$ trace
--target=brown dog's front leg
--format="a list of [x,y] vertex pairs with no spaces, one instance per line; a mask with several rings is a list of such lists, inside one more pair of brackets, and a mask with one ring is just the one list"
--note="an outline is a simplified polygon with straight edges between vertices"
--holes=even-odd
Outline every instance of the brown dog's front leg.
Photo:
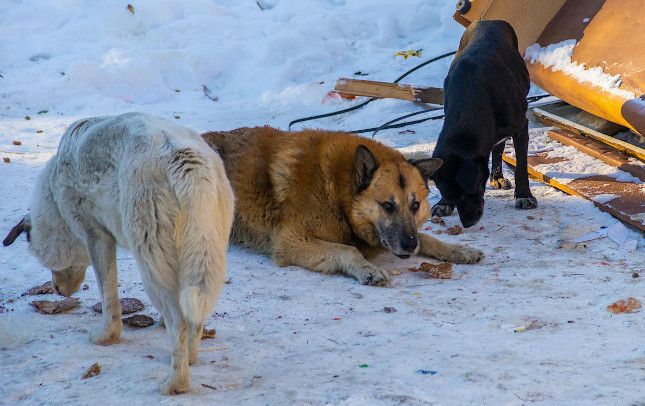
[[458,244],[451,244],[445,243],[427,234],[419,233],[418,235],[420,246],[419,254],[441,260],[456,263],[472,264],[480,261],[484,256],[483,251]]
[[341,272],[353,277],[361,283],[367,285],[382,286],[390,282],[387,272],[378,268],[365,259],[357,248],[353,246],[316,239],[294,239],[281,239],[276,243],[273,258],[279,266],[296,265],[315,271],[329,274]]

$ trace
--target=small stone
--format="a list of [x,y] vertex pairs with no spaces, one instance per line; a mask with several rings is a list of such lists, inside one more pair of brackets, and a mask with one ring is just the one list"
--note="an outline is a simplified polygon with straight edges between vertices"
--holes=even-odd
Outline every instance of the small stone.
[[3,162],[5,163],[9,163],[11,162],[9,157],[3,157]]
[[447,262],[436,264],[426,262],[422,262],[418,268],[408,268],[412,272],[427,272],[428,278],[447,279],[452,279],[452,264]]
[[154,320],[150,316],[138,314],[122,319],[123,323],[127,325],[132,327],[141,328],[148,327],[154,324]]
[[639,277],[639,273],[637,272],[633,272],[632,274],[632,278],[637,278]]
[[95,363],[87,369],[85,373],[82,375],[81,379],[86,379],[94,377],[98,375],[101,371],[101,367],[99,363]]
[[216,334],[216,329],[210,329],[204,328],[203,330],[202,339],[210,339],[215,338]]
[[630,298],[618,300],[607,307],[608,311],[614,314],[627,313],[633,313],[637,312],[641,310],[642,306],[641,302],[637,299],[632,297],[628,297]]
[[450,235],[458,235],[463,233],[464,232],[462,226],[458,225],[457,225],[447,228],[446,232]]
[[31,117],[28,115],[27,115],[23,118],[26,120],[31,120]]
[[23,296],[26,295],[36,295],[48,294],[52,294],[56,293],[52,286],[50,281],[48,281],[38,286],[30,288],[28,291],[23,294]]
[[[138,299],[134,298],[121,298],[120,302],[122,309],[122,314],[129,314],[137,312],[145,308],[144,304]],[[91,307],[94,311],[98,313],[102,313],[102,304],[103,303],[99,302]]]
[[46,300],[36,301],[32,301],[31,304],[34,307],[41,313],[46,314],[56,314],[64,312],[79,306],[80,300],[72,297],[68,297],[60,301],[52,301]]
[[83,283],[82,290],[88,290],[89,288],[89,286],[86,282],[84,285]]
[[432,216],[430,220],[432,223],[439,224],[442,226],[445,226],[445,220],[440,217],[436,216]]

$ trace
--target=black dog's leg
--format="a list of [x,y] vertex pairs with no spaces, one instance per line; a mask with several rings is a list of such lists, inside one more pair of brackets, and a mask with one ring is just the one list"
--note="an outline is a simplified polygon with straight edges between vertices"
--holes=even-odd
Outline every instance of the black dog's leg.
[[495,189],[500,189],[507,190],[512,188],[511,182],[503,177],[502,166],[502,156],[505,146],[505,140],[501,140],[503,141],[493,147],[491,154],[491,166],[490,185]]
[[514,146],[516,158],[515,179],[515,207],[518,209],[532,209],[537,207],[537,201],[530,192],[527,167],[528,139],[528,121],[525,121],[523,128],[519,131],[515,131],[513,135]]
[[442,197],[438,203],[432,207],[431,212],[432,216],[442,217],[451,215],[453,212],[455,207],[455,203],[447,200]]

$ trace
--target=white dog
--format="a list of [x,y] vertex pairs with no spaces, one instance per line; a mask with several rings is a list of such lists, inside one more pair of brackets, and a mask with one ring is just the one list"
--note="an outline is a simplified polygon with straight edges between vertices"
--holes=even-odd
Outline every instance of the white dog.
[[107,345],[118,342],[122,328],[121,311],[117,289],[116,246],[120,245],[132,251],[137,261],[147,293],[162,315],[171,338],[172,352],[172,373],[161,389],[165,395],[187,391],[190,385],[188,365],[195,362],[205,320],[212,312],[225,280],[226,252],[233,219],[234,197],[221,159],[196,132],[159,118],[138,113],[92,118],[74,122],[62,137],[57,154],[48,162],[39,179],[29,215],[10,231],[3,244],[10,245],[23,230],[30,241],[30,250],[44,266],[52,270],[52,284],[61,295],[69,296],[77,291],[85,276],[85,268],[92,262],[102,298],[103,326],[90,337],[95,344]]

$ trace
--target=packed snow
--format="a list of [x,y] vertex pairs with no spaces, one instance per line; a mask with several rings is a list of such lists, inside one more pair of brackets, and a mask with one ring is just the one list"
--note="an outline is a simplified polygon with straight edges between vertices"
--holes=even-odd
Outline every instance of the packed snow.
[[[645,251],[642,237],[628,230],[627,241],[637,240],[635,249],[628,253],[605,233],[590,241],[574,242],[583,235],[617,227],[618,222],[583,199],[568,196],[540,183],[530,184],[540,206],[531,212],[513,209],[513,191],[487,191],[483,221],[459,236],[448,236],[441,225],[428,222],[423,228],[440,239],[480,247],[487,255],[480,265],[455,265],[452,280],[427,279],[407,269],[430,259],[381,256],[376,262],[393,273],[389,288],[363,287],[348,277],[320,275],[297,267],[278,268],[267,257],[233,246],[228,255],[229,281],[207,326],[218,330],[216,338],[203,340],[198,364],[191,367],[192,387],[188,394],[163,398],[158,390],[169,369],[169,341],[164,330],[156,326],[137,330],[125,327],[121,343],[106,348],[90,344],[88,334],[101,320],[89,307],[100,300],[94,274],[88,269],[87,290],[78,291],[81,307],[61,315],[41,315],[28,304],[38,298],[57,300],[59,296],[21,296],[30,288],[48,280],[50,273],[30,257],[23,237],[0,252],[0,404],[152,404],[298,404],[369,405],[410,404],[635,404],[644,402],[645,357],[643,313],[613,315],[605,309],[612,302],[632,296],[644,301]],[[284,128],[292,119],[351,106],[361,101],[324,99],[340,76],[390,81],[426,58],[456,49],[463,28],[453,21],[454,0],[259,0],[131,1],[133,14],[123,1],[64,0],[45,2],[10,0],[0,4],[0,156],[11,161],[0,165],[0,229],[4,235],[26,213],[35,178],[46,161],[54,154],[64,128],[79,117],[144,110],[200,131],[262,125]],[[381,100],[353,113],[312,122],[308,126],[350,130],[374,126],[420,107],[402,101]],[[404,130],[380,131],[376,138],[389,145],[425,153],[432,150],[442,124],[438,119]],[[118,251],[120,297],[139,297],[147,306],[142,313],[160,318],[145,294],[134,260],[128,251]],[[415,72],[405,83],[440,86],[451,61],[446,59]],[[422,59],[394,57],[396,51],[423,49]],[[97,361],[103,368],[97,377],[81,380],[84,371]],[[540,140],[545,129],[534,129],[530,137]],[[431,202],[439,200],[438,190],[431,186]],[[459,224],[455,215],[446,218],[447,226]],[[599,172],[598,162],[584,162]],[[546,147],[534,142],[532,150]]]

